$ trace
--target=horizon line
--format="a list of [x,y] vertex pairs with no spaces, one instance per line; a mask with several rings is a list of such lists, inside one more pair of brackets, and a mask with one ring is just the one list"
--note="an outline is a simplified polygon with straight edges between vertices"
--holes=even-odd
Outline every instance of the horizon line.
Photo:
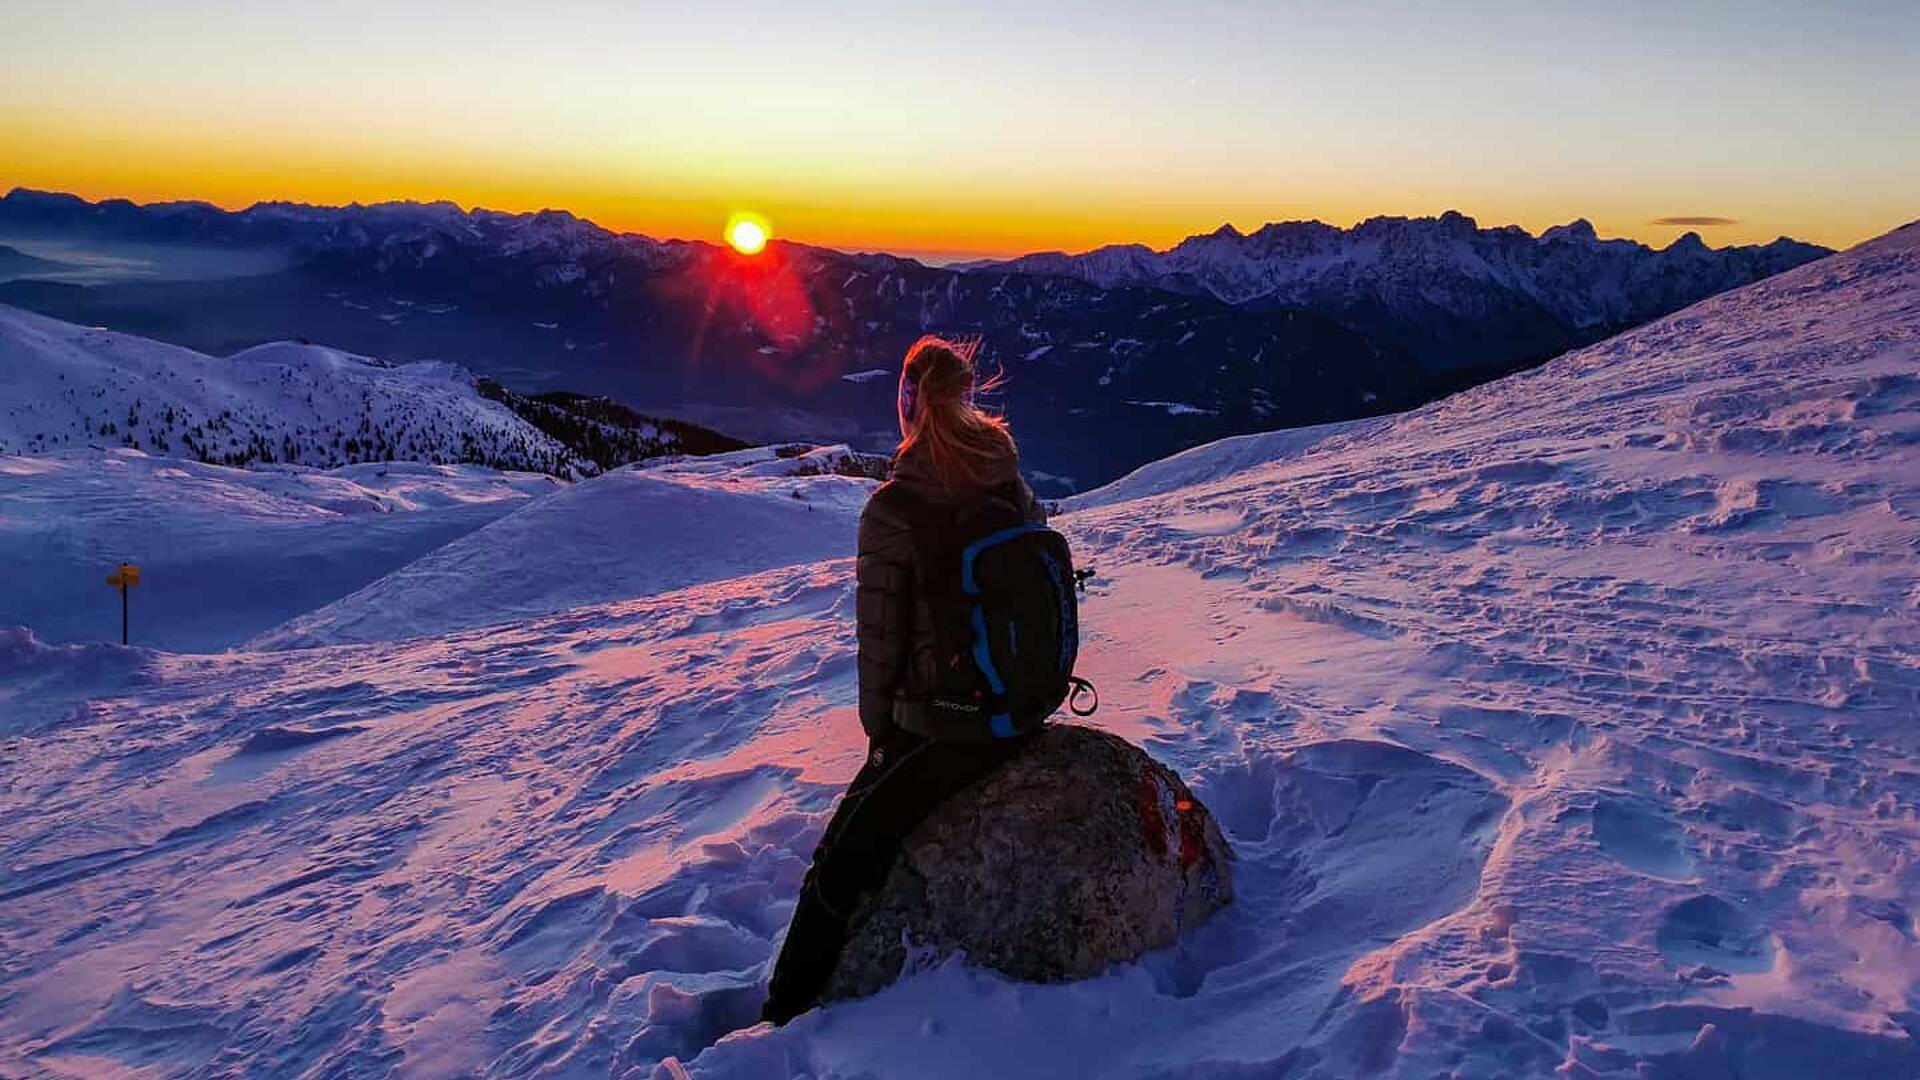
[[[769,242],[790,244],[853,256],[876,255],[907,259],[940,268],[970,261],[1009,261],[1028,257],[1054,255],[1077,257],[1112,248],[1137,246],[1161,255],[1188,241],[1226,233],[1242,239],[1270,228],[1292,225],[1319,225],[1347,233],[1374,220],[1439,221],[1451,217],[1463,218],[1479,231],[1516,229],[1537,242],[1554,230],[1585,224],[1602,241],[1629,242],[1655,251],[1666,250],[1612,229],[1606,236],[1585,215],[1533,232],[1517,222],[1489,225],[1472,215],[1451,207],[1432,214],[1375,214],[1357,218],[1343,226],[1318,217],[1269,220],[1249,230],[1225,220],[1208,230],[1193,232],[1162,249],[1140,241],[1117,241],[1077,250],[1058,247],[1029,249],[1010,253],[949,248],[839,246],[781,235],[776,228]],[[16,183],[7,186],[1,201],[22,194],[71,198],[91,207],[118,202],[142,209],[171,206],[200,206],[233,216],[271,205],[335,211],[393,206],[427,207],[447,205],[467,216],[484,213],[520,218],[550,213],[564,214],[613,236],[633,237],[655,243],[685,243],[724,248],[725,242],[705,237],[675,236],[613,227],[566,206],[544,205],[536,209],[515,210],[464,202],[451,197],[424,199],[407,198],[314,202],[291,198],[257,198],[243,204],[199,197],[142,200],[126,195],[104,195],[91,198],[76,191],[51,189]],[[1690,235],[1706,243],[1692,221],[1727,220],[1675,214],[1649,223],[1691,226],[1667,247]],[[1827,247],[1782,233],[1774,241],[1748,244],[1729,243],[1715,250],[1762,246],[1783,241]]]

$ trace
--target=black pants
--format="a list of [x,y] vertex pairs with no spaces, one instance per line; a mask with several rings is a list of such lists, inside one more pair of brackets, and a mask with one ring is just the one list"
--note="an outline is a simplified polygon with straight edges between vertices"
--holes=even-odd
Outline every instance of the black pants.
[[873,741],[868,758],[841,799],[813,856],[785,942],[774,968],[762,1017],[780,1025],[812,1007],[835,968],[846,939],[848,921],[863,895],[882,886],[905,838],[943,802],[1000,766],[1029,742],[1024,738],[965,744],[937,742],[900,730]]

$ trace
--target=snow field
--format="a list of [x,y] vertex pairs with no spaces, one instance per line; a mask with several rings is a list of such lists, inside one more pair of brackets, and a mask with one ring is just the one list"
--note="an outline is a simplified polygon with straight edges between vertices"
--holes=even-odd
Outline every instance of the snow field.
[[849,453],[839,445],[784,459],[768,448],[630,466],[584,481],[493,522],[367,586],[253,640],[253,647],[280,648],[416,637],[528,618],[598,601],[648,595],[769,568],[834,558],[852,549],[859,513],[875,482],[832,472]]
[[[752,1024],[769,961],[828,808],[864,752],[856,718],[849,558],[811,561],[735,576],[741,514],[701,534],[716,572],[677,590],[408,639],[198,657],[0,637],[0,915],[0,1072],[195,1075],[1153,1077],[1914,1077],[1920,984],[1920,735],[1920,226],[1717,299],[1535,370],[1395,418],[1269,445],[1216,444],[1126,488],[1088,496],[1061,520],[1095,579],[1081,667],[1103,691],[1099,725],[1141,741],[1195,784],[1239,852],[1237,904],[1172,949],[1079,984],[1020,986],[953,962],[777,1030]],[[513,563],[531,580],[581,574],[580,547],[528,540]],[[690,492],[795,478],[675,480]],[[612,512],[578,484],[580,514]]]
[[141,566],[144,575],[130,597],[132,641],[181,652],[225,649],[407,565],[428,552],[564,485],[550,476],[459,466],[399,463],[358,465],[328,471],[294,468],[242,470],[120,450],[0,457],[0,564],[10,571],[0,594],[0,625],[29,625],[43,642],[119,641],[121,600],[104,581],[123,560]]

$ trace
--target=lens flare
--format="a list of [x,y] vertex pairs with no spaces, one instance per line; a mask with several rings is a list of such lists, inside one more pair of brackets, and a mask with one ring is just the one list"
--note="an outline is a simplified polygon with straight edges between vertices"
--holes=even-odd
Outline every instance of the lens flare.
[[770,236],[770,227],[764,218],[748,213],[737,213],[729,219],[724,234],[727,241],[736,251],[748,255],[758,254],[765,246]]

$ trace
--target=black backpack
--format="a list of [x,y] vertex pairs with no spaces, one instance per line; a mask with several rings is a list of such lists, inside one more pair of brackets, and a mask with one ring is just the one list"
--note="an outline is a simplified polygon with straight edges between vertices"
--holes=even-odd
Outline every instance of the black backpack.
[[[1037,731],[1072,694],[1071,710],[1087,716],[1098,707],[1092,684],[1073,675],[1079,644],[1076,580],[1068,542],[1059,532],[1026,519],[1017,497],[992,496],[962,506],[924,500],[898,484],[887,484],[875,497],[888,499],[910,524],[914,547],[914,587],[933,617],[935,662],[932,683],[903,702],[923,714],[925,733],[954,741],[1012,738]],[[1081,695],[1091,696],[1091,705],[1080,708]]]

